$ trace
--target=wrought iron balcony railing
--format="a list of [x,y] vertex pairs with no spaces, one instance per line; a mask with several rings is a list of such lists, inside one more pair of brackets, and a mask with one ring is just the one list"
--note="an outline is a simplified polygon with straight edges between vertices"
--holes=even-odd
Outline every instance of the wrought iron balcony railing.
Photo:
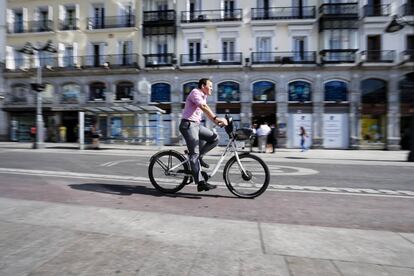
[[308,19],[315,18],[315,6],[307,6],[303,7],[283,7],[261,8],[251,8],[252,20],[269,20],[292,19]]
[[58,57],[54,56],[41,58],[37,60],[31,60],[23,58],[15,59],[14,58],[13,62],[8,61],[8,68],[5,69],[9,71],[35,68],[39,63],[41,67],[53,69],[58,68],[66,69],[77,68],[91,68],[95,67],[116,68],[124,67],[131,68],[138,68],[138,54],[120,54],[118,55],[106,55],[84,56],[68,56]]
[[8,33],[12,34],[13,33],[20,33],[41,32],[48,32],[53,31],[53,21],[51,20],[40,20],[36,21],[18,21],[8,25]]
[[361,57],[361,61],[369,63],[391,63],[395,61],[395,51],[393,50],[368,50],[364,51],[361,51],[360,55]]
[[359,28],[359,24],[358,20],[346,20],[326,18],[321,18],[319,24],[319,30],[321,31],[331,29],[357,29]]
[[59,29],[62,30],[78,30],[79,28],[79,19],[75,18],[67,18],[64,20],[60,20],[59,25]]
[[164,54],[145,54],[143,55],[145,60],[145,67],[155,67],[170,66],[175,65],[177,61],[174,54],[170,53],[166,53]]
[[356,60],[356,55],[357,49],[326,49],[321,51],[320,50],[321,62],[324,64],[347,63],[354,63]]
[[161,11],[144,11],[143,16],[144,16],[143,21],[144,25],[154,25],[158,26],[163,25],[171,25],[171,24],[175,25],[176,19],[176,11],[174,10],[163,10]]
[[181,12],[181,22],[185,23],[194,22],[208,22],[231,21],[242,21],[242,9],[234,9],[232,10],[205,10],[189,11],[185,11]]
[[226,53],[217,53],[195,54],[181,54],[180,58],[180,62],[181,66],[197,66],[220,65],[242,65],[242,52],[228,52]]
[[115,28],[131,27],[135,27],[135,16],[133,15],[127,15],[125,16],[119,16],[97,17],[93,17],[87,18],[87,29],[90,30],[98,29]]
[[388,4],[386,5],[365,5],[363,8],[364,15],[365,17],[382,16],[389,16],[390,14],[390,5]]
[[319,8],[319,13],[323,16],[339,16],[343,17],[344,16],[348,16],[357,17],[358,15],[358,4],[357,2],[355,3],[328,3],[322,4]]
[[414,49],[409,49],[411,50],[406,50],[402,52],[401,53],[401,60],[404,62],[414,62]]
[[290,52],[251,52],[251,63],[254,64],[316,64],[316,51],[294,51]]
[[412,4],[405,4],[403,5],[402,6],[402,14],[405,16],[414,15],[414,5]]

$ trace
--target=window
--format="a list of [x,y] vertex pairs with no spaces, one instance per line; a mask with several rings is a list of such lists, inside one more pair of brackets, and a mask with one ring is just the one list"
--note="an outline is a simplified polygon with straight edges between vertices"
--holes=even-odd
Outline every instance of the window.
[[187,96],[188,96],[193,89],[198,87],[198,82],[189,82],[183,85],[183,101],[186,101]]
[[362,103],[365,104],[385,104],[387,101],[387,85],[385,81],[378,79],[368,79],[361,82],[362,99]]
[[188,61],[191,62],[198,62],[200,61],[201,51],[201,43],[198,41],[190,41],[188,45],[189,49],[189,54]]
[[54,95],[54,86],[51,84],[46,84],[45,89],[45,90],[41,92],[42,100],[43,103],[49,104],[53,103]]
[[227,39],[222,41],[222,57],[223,61],[233,61],[235,60],[235,56],[234,51],[235,53],[235,43],[234,39]]
[[23,33],[24,31],[24,25],[23,14],[22,10],[15,10],[14,13],[14,32],[17,33]]
[[116,89],[116,100],[122,100],[126,99],[131,100],[133,99],[133,83],[129,82],[121,82],[117,84]]
[[289,97],[289,101],[298,101],[300,102],[311,101],[311,87],[310,83],[303,81],[295,81],[291,83],[290,82],[288,89]]
[[67,84],[62,86],[62,94],[61,101],[62,103],[71,104],[75,104],[79,103],[80,91],[80,86],[76,84]]
[[11,101],[15,103],[26,103],[27,101],[28,90],[26,85],[22,84],[18,84],[13,86],[12,87],[11,91],[12,89]]
[[253,101],[274,101],[275,99],[275,84],[271,82],[267,81],[260,81],[253,84]]
[[171,92],[171,87],[169,84],[163,83],[155,83],[157,84],[153,84],[151,88],[151,102],[159,103],[164,102],[170,102]]
[[89,99],[92,101],[97,100],[105,100],[105,96],[106,86],[104,83],[100,82],[95,82],[90,85],[90,95]]
[[334,101],[336,102],[347,101],[347,96],[348,92],[347,83],[346,83],[342,81],[330,81],[324,84],[324,101]]
[[233,101],[240,101],[240,91],[239,84],[235,82],[230,81],[226,81],[219,84],[218,85],[218,101],[232,102]]

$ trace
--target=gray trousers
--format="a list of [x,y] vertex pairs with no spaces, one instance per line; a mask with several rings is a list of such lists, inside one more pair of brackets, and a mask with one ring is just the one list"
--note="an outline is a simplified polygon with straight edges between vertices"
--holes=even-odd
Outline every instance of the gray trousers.
[[218,145],[219,140],[217,134],[212,131],[212,130],[201,125],[199,123],[182,120],[180,124],[179,129],[185,140],[189,153],[190,164],[195,183],[197,184],[201,181],[204,180],[201,174],[201,170],[200,166],[199,157],[203,156],[212,149]]

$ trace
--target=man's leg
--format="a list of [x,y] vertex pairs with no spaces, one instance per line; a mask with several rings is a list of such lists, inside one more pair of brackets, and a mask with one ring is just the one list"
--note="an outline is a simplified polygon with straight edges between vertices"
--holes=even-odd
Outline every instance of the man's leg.
[[201,173],[200,165],[199,160],[199,125],[195,123],[187,122],[182,122],[180,125],[180,130],[186,142],[187,147],[189,154],[190,164],[195,183],[197,184],[203,179]]
[[200,125],[199,137],[200,143],[200,157],[202,157],[208,152],[217,146],[219,142],[219,138],[217,134],[210,129],[206,127]]

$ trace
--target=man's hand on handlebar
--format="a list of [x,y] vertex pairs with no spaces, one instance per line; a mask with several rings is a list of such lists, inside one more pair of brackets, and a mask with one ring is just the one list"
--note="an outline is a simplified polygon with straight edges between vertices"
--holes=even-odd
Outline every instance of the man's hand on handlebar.
[[221,127],[227,126],[228,123],[227,120],[228,119],[222,118],[217,117],[215,121],[217,125],[219,125]]

